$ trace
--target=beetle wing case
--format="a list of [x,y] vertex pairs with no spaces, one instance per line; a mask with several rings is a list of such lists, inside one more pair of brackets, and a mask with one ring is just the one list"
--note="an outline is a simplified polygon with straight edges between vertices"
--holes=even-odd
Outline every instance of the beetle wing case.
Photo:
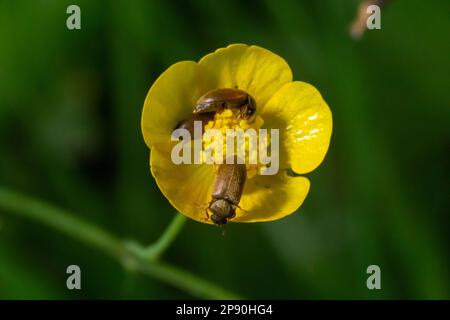
[[249,98],[248,94],[244,91],[237,89],[225,88],[220,89],[215,89],[208,92],[199,98],[193,110],[193,113],[200,113],[207,112],[216,111],[224,107],[238,107],[247,103]]
[[238,205],[242,195],[246,179],[246,164],[226,164],[226,163],[219,166],[212,195],[213,199],[223,199],[227,200],[233,204]]

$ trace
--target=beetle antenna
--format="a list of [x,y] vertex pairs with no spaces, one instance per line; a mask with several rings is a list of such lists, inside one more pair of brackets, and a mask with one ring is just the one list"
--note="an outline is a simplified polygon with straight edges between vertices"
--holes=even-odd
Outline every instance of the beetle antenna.
[[202,204],[198,203],[194,203],[194,206],[200,209],[207,208],[209,205],[209,203],[204,203]]

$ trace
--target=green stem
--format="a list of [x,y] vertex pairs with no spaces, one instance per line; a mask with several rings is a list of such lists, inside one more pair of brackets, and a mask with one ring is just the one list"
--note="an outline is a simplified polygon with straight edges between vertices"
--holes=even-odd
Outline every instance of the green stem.
[[147,275],[154,277],[194,296],[209,299],[219,299],[232,300],[241,299],[239,296],[224,289],[198,276],[174,266],[162,262],[152,263],[145,263],[145,262],[138,265],[138,270]]
[[142,254],[146,259],[153,260],[158,259],[167,249],[170,245],[175,239],[178,234],[181,230],[187,219],[185,216],[177,212],[170,224],[163,233],[157,241],[153,244],[143,249]]
[[0,208],[15,214],[19,216],[39,222],[65,233],[72,237],[77,239],[87,244],[97,248],[115,257],[121,257],[124,253],[124,247],[118,238],[91,224],[82,220],[78,217],[63,210],[47,204],[38,200],[10,191],[0,186]]
[[115,236],[100,228],[66,211],[45,203],[41,201],[0,187],[0,208],[14,214],[48,226],[96,248],[106,253],[118,261],[127,268],[162,281],[200,298],[213,299],[238,299],[238,296],[219,287],[199,277],[174,266],[155,260],[148,261],[148,255],[143,255],[142,252],[146,253],[151,252],[150,256],[159,256],[172,242],[184,223],[185,218],[177,216],[158,241],[146,249],[139,250],[135,250]]

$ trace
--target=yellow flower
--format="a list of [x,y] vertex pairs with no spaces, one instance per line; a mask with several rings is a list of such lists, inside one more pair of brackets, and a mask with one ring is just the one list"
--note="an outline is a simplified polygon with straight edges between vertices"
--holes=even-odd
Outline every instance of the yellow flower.
[[[270,51],[260,47],[241,44],[234,44],[204,56],[199,62],[189,61],[182,61],[171,66],[158,78],[150,89],[144,104],[142,116],[142,131],[146,144],[151,150],[150,164],[152,174],[162,192],[174,207],[183,214],[199,222],[212,223],[205,219],[205,211],[210,201],[215,177],[214,165],[203,164],[173,164],[171,157],[171,150],[174,144],[171,140],[171,134],[180,121],[189,118],[198,98],[210,90],[218,88],[238,88],[247,92],[256,100],[258,125],[264,128],[278,128],[280,137],[280,169],[276,175],[263,175],[255,174],[247,179],[242,197],[232,222],[257,222],[277,220],[295,212],[306,198],[310,184],[308,179],[298,175],[307,173],[313,170],[322,162],[328,149],[332,130],[332,116],[330,110],[318,91],[310,84],[293,80],[291,69],[285,60]],[[289,174],[294,171],[297,175]]]

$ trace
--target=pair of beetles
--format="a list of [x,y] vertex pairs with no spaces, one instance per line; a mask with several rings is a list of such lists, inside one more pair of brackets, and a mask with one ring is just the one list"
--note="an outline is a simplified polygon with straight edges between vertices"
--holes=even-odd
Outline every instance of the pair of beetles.
[[[226,163],[219,165],[212,193],[212,199],[206,209],[206,218],[211,220],[214,224],[220,226],[225,224],[236,215],[235,211],[239,206],[240,201],[244,187],[247,173],[245,164],[239,164],[234,160],[231,165]],[[194,127],[194,121],[202,121],[203,124],[214,119],[216,113],[225,110],[223,109],[239,110],[239,118],[250,120],[254,117],[256,110],[256,104],[254,99],[246,92],[242,90],[229,88],[223,88],[210,91],[199,98],[193,109],[193,115],[188,119],[181,121],[176,127],[188,130],[192,135]],[[209,212],[212,213],[210,217]]]

